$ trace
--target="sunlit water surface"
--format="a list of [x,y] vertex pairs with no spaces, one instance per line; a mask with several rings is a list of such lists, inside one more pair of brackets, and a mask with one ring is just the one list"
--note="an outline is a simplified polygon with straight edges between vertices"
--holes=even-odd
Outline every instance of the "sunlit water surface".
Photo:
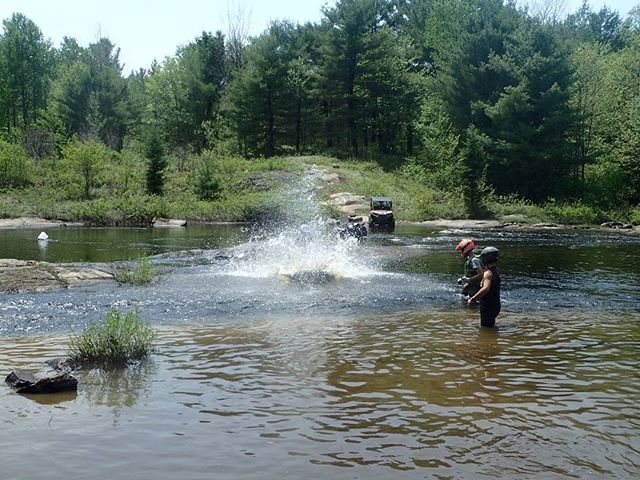
[[[117,241],[98,261],[117,260],[175,250],[157,238],[177,237],[180,248],[206,248],[186,254],[167,254],[152,261],[165,273],[150,286],[135,287],[104,283],[46,294],[0,295],[0,371],[7,373],[16,368],[41,369],[45,360],[64,355],[71,328],[77,331],[112,308],[138,308],[160,331],[157,349],[147,361],[121,372],[80,371],[78,394],[22,396],[0,387],[0,449],[3,459],[0,478],[142,478],[167,479],[310,478],[314,479],[463,478],[633,478],[640,475],[640,375],[636,364],[640,353],[640,238],[570,231],[537,232],[473,231],[478,243],[496,245],[503,254],[503,310],[496,329],[479,329],[478,310],[465,308],[454,281],[461,272],[460,258],[451,250],[465,231],[402,226],[393,234],[371,236],[364,242],[339,240],[317,210],[313,178],[308,178],[292,190],[297,206],[288,221],[271,231],[217,230],[158,234],[138,231],[135,246]],[[34,246],[3,231],[4,248],[20,253],[19,244]],[[78,257],[73,248],[62,248],[66,261],[84,261],[88,249]],[[104,245],[105,239],[92,230],[92,245]],[[69,233],[82,245],[85,232]]]

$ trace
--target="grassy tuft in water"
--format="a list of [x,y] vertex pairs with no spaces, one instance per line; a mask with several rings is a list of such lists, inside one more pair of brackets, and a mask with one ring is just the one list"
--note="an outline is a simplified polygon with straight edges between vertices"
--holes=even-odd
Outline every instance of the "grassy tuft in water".
[[129,360],[142,359],[151,353],[157,334],[150,325],[142,320],[136,310],[124,313],[114,309],[109,311],[104,322],[94,322],[79,335],[73,334],[68,347],[70,360],[77,365],[96,365],[119,366],[125,364]]
[[114,277],[117,282],[122,283],[128,283],[136,285],[141,285],[150,283],[158,274],[158,270],[150,264],[149,259],[145,257],[132,268],[124,266],[117,266],[114,270]]

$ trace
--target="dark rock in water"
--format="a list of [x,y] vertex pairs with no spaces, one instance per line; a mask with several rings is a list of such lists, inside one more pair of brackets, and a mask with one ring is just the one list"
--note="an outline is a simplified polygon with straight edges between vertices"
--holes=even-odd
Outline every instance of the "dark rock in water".
[[285,278],[290,281],[308,285],[313,284],[323,284],[336,279],[333,274],[323,270],[309,270],[307,271],[301,271],[289,274],[284,275]]
[[61,372],[42,378],[36,378],[32,373],[19,370],[15,370],[6,377],[5,382],[13,388],[19,393],[39,394],[40,393],[52,393],[77,390],[77,379],[65,372]]

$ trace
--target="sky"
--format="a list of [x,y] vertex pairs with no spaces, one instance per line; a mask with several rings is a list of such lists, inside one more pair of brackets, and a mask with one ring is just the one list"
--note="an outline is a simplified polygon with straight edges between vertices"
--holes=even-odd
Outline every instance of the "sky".
[[[16,12],[22,13],[37,24],[45,37],[51,40],[53,46],[58,47],[64,36],[74,37],[80,45],[85,46],[103,36],[109,38],[120,50],[120,60],[125,74],[140,68],[148,68],[154,59],[161,61],[167,56],[174,55],[177,47],[191,42],[204,31],[226,31],[228,12],[243,11],[248,21],[250,35],[257,35],[264,31],[272,19],[287,19],[296,23],[317,22],[322,18],[321,9],[323,5],[334,6],[337,0],[108,0],[0,0],[0,19],[6,19]],[[640,0],[590,0],[593,9],[597,10],[604,5],[624,15],[635,6],[640,4]],[[564,0],[569,12],[575,11],[583,0]]]

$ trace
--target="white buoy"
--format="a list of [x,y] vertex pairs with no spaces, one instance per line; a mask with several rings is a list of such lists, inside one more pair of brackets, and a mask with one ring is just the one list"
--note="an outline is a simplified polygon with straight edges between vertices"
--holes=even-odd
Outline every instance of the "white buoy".
[[42,232],[38,235],[37,240],[46,240],[48,239],[48,235],[44,232]]

